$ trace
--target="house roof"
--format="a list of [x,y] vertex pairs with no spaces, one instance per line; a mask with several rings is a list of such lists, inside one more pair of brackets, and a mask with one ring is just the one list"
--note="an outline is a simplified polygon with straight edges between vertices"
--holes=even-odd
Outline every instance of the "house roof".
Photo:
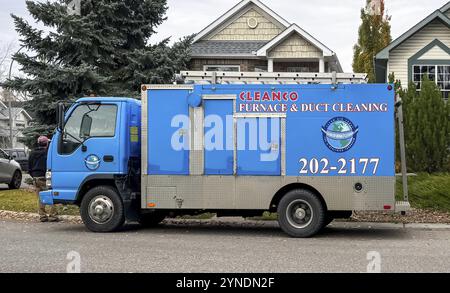
[[194,37],[193,42],[194,43],[198,42],[204,37],[216,29],[223,24],[229,19],[241,11],[242,9],[251,4],[255,5],[266,13],[270,16],[275,20],[285,27],[287,27],[291,24],[283,18],[264,4],[258,0],[243,0],[229,10],[224,14],[201,31]]
[[[13,117],[16,117],[22,113],[29,119],[27,120],[32,120],[32,118],[29,114],[25,109],[21,108],[12,107],[11,110]],[[0,109],[0,120],[8,120],[9,118],[9,111],[7,107],[6,106],[2,109]],[[2,106],[1,103],[0,106]],[[3,102],[2,104],[4,105]]]
[[448,2],[444,5],[444,6],[439,9],[442,13],[446,13],[450,8],[450,1]]
[[291,35],[291,34],[296,33],[298,34],[313,45],[322,51],[324,56],[333,56],[334,52],[332,51],[322,43],[313,37],[297,25],[293,24],[261,48],[257,52],[257,56],[267,56],[267,52],[271,50],[271,49],[275,47]]
[[441,8],[435,11],[428,16],[391,43],[385,48],[376,55],[375,59],[389,59],[389,52],[397,47],[412,36],[434,20],[439,20],[443,23],[450,27],[450,18],[443,14],[450,9],[450,1]]
[[194,57],[217,57],[226,56],[247,57],[255,57],[255,52],[262,47],[268,42],[264,41],[204,41],[200,41],[193,44],[191,50],[191,55]]

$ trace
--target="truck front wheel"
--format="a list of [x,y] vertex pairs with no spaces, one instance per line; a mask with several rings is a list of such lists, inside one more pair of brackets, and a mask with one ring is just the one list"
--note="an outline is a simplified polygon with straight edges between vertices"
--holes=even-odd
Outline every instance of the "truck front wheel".
[[80,208],[81,217],[86,227],[93,232],[111,232],[115,231],[122,226],[125,220],[124,208],[122,200],[115,188],[108,186],[98,186],[86,193],[82,200]]
[[289,192],[282,198],[278,206],[278,221],[281,228],[284,232],[293,237],[302,238],[311,237],[320,231],[324,224],[326,214],[324,206],[318,197],[311,191],[303,189],[297,189]]

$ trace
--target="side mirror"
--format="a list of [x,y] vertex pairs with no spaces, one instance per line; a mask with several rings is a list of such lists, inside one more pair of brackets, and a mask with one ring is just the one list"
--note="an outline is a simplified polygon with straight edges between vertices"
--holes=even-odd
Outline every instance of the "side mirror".
[[82,119],[80,130],[80,138],[84,138],[85,139],[90,137],[90,134],[93,120],[89,115],[85,114]]
[[57,114],[57,127],[60,132],[63,132],[65,125],[65,108],[63,103],[58,103]]

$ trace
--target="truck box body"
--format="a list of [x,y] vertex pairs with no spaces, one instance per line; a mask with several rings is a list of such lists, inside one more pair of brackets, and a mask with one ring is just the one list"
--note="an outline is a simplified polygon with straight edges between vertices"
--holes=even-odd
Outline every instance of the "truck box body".
[[[170,215],[198,214],[208,211],[221,216],[257,216],[266,211],[277,212],[281,229],[293,237],[311,237],[336,218],[349,218],[353,211],[405,211],[409,209],[409,201],[395,202],[395,106],[395,91],[391,84],[299,84],[292,75],[284,76],[286,84],[276,83],[278,76],[265,76],[273,79],[270,85],[248,81],[244,84],[219,84],[143,85],[141,101],[127,98],[82,98],[65,111],[63,104],[58,105],[58,126],[49,149],[46,174],[48,190],[40,193],[41,202],[47,205],[58,204],[77,204],[82,218],[87,228],[95,232],[108,232],[117,230],[127,221],[137,221],[146,226],[154,226]],[[335,80],[342,79],[353,81],[354,76],[339,76],[322,74],[316,78]],[[308,82],[314,82],[315,76],[311,75]],[[403,160],[402,170],[407,170]],[[294,79],[293,85],[286,79]],[[399,122],[402,112],[398,111]]]
[[340,85],[336,88],[324,84],[300,85],[243,85],[239,84],[197,85],[144,86],[142,94],[142,156],[141,205],[143,209],[269,210],[275,195],[288,185],[309,186],[322,195],[328,210],[345,211],[350,210],[393,210],[395,206],[394,190],[395,180],[395,161],[394,90],[386,84],[352,84]]

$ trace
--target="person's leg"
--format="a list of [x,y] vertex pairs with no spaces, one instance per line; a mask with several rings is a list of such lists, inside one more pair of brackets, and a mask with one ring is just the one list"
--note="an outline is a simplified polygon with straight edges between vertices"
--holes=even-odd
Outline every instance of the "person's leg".
[[51,205],[49,211],[48,221],[51,222],[55,222],[59,221],[58,215],[57,212],[55,205]]
[[37,197],[38,203],[38,211],[40,219],[41,222],[45,222],[49,220],[48,219],[45,209],[45,205],[43,205],[40,201],[39,192],[42,191],[45,186],[45,181],[43,186],[42,181],[40,178],[36,178],[35,180],[34,178],[34,185]]

